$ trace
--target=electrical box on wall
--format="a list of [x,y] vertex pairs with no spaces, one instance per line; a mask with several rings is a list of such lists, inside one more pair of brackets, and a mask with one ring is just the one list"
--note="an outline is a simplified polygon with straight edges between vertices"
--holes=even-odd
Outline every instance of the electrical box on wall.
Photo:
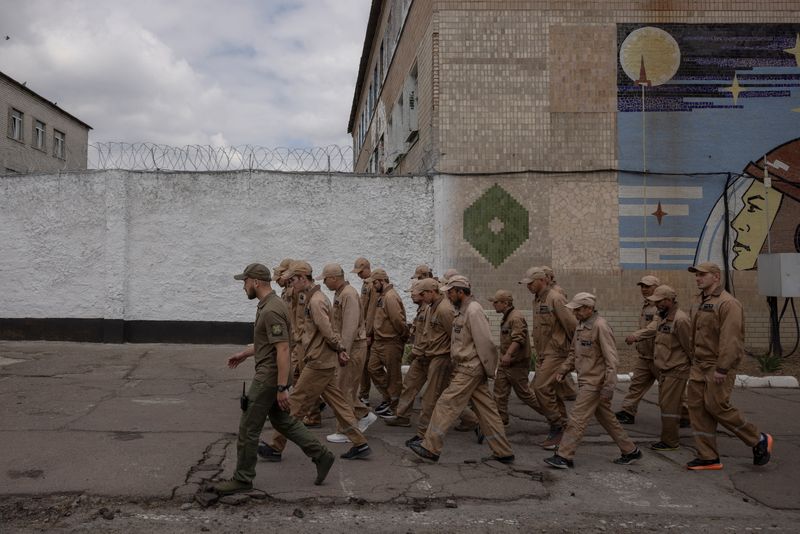
[[759,254],[758,259],[758,283],[759,295],[788,298],[793,297],[800,297],[800,253],[783,253],[779,254]]

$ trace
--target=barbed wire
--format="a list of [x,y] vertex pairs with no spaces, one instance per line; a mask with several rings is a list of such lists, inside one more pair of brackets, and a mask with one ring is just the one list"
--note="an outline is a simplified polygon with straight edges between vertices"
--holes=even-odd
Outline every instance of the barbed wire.
[[351,146],[328,145],[323,147],[299,148],[269,148],[251,145],[224,147],[201,145],[174,146],[151,143],[98,142],[89,144],[88,167],[92,169],[199,171],[260,170],[304,172],[353,172],[353,151]]

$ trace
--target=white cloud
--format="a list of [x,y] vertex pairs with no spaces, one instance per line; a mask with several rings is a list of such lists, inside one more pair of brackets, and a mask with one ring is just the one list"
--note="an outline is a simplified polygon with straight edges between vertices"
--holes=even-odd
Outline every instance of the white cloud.
[[265,146],[351,144],[346,129],[370,4],[369,0],[299,0],[282,2],[255,0],[229,2],[184,0],[167,2],[153,0],[92,2],[85,0],[66,2],[0,0],[0,32],[12,39],[0,42],[0,69],[96,128],[90,138],[95,141],[148,141],[173,145],[194,144],[249,144]]

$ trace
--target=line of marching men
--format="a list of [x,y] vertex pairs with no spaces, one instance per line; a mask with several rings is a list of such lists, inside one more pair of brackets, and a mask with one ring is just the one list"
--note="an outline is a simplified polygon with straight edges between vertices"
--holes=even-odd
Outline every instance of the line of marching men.
[[[322,483],[333,462],[333,454],[306,430],[321,425],[320,411],[327,404],[337,418],[337,432],[327,436],[328,442],[353,444],[341,457],[350,460],[368,457],[371,452],[364,433],[380,416],[390,426],[410,427],[415,399],[422,393],[415,434],[405,443],[418,457],[438,462],[448,430],[474,431],[479,443],[486,442],[493,454],[483,459],[511,463],[515,457],[505,432],[510,391],[549,422],[549,432],[540,446],[555,453],[543,461],[554,468],[573,468],[575,452],[593,416],[621,449],[615,464],[627,465],[643,457],[620,423],[633,424],[639,401],[657,380],[662,422],[661,439],[650,446],[657,451],[677,450],[679,425],[692,424],[698,457],[686,464],[689,470],[722,469],[716,444],[716,426],[721,424],[752,448],[754,465],[765,465],[770,459],[774,439],[745,420],[729,401],[737,366],[743,354],[744,319],[741,303],[721,288],[721,269],[711,262],[691,267],[699,292],[689,315],[678,308],[677,293],[650,274],[638,282],[644,300],[639,329],[625,339],[636,346],[640,356],[621,410],[614,414],[610,406],[617,379],[617,354],[613,331],[597,310],[596,296],[582,291],[569,300],[549,267],[531,267],[520,281],[534,295],[531,329],[507,290],[498,290],[489,301],[501,316],[500,349],[493,343],[488,318],[472,293],[469,279],[451,269],[439,281],[425,264],[416,268],[410,294],[419,309],[409,327],[402,299],[384,269],[372,269],[369,260],[358,257],[351,272],[363,280],[360,293],[350,285],[340,264],[327,264],[318,278],[334,295],[333,304],[316,283],[309,263],[285,259],[274,270],[274,279],[281,288],[285,322],[277,311],[262,322],[262,308],[277,299],[268,286],[273,279],[264,265],[251,264],[236,279],[243,280],[248,298],[259,298],[253,346],[228,358],[231,368],[255,354],[257,384],[260,364],[272,360],[258,357],[259,350],[274,355],[276,371],[260,382],[274,383],[275,393],[253,393],[268,399],[255,418],[244,404],[238,444],[239,464],[233,478],[212,488],[222,494],[251,489],[256,457],[278,463],[288,439],[298,444],[317,466],[317,483]],[[257,440],[267,416],[275,429],[270,442]],[[372,412],[369,408],[370,383],[376,387],[383,401]],[[287,344],[290,367],[281,375],[281,342]],[[411,345],[410,364],[404,379],[401,369],[406,343]],[[527,383],[532,347],[537,359],[533,381]],[[573,369],[577,375],[577,390],[570,377]],[[564,401],[575,400],[568,414]],[[259,330],[267,332],[259,345]],[[276,412],[289,410],[288,419]]]

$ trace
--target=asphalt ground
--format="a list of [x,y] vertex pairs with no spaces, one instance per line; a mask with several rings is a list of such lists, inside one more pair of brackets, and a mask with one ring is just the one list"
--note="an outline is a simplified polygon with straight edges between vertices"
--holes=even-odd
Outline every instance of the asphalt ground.
[[[74,531],[131,532],[263,532],[265,526],[292,532],[450,532],[606,532],[690,531],[694,532],[797,531],[800,513],[800,389],[736,388],[732,402],[752,421],[775,437],[773,460],[765,467],[752,466],[752,450],[722,430],[718,439],[725,469],[713,472],[688,472],[683,465],[695,455],[690,430],[684,428],[679,451],[660,453],[646,449],[658,436],[660,425],[656,387],[649,392],[633,425],[625,427],[644,452],[644,459],[627,467],[610,463],[620,453],[598,424],[591,425],[576,457],[574,470],[554,471],[541,462],[551,454],[537,446],[547,433],[546,421],[512,396],[508,432],[517,459],[511,466],[480,459],[491,452],[486,445],[478,445],[472,433],[449,432],[439,464],[422,463],[403,445],[414,429],[389,427],[378,420],[366,433],[373,453],[367,460],[337,460],[324,485],[314,487],[315,466],[291,443],[280,463],[259,462],[253,495],[236,504],[198,502],[207,480],[231,475],[234,465],[241,385],[253,375],[250,362],[233,371],[224,366],[227,356],[241,347],[149,344],[112,345],[52,342],[0,342],[0,532]],[[311,430],[321,439],[336,430],[333,415],[326,409],[322,428]],[[620,383],[613,404],[620,405],[628,383]],[[346,451],[348,444],[327,444],[336,454]]]

